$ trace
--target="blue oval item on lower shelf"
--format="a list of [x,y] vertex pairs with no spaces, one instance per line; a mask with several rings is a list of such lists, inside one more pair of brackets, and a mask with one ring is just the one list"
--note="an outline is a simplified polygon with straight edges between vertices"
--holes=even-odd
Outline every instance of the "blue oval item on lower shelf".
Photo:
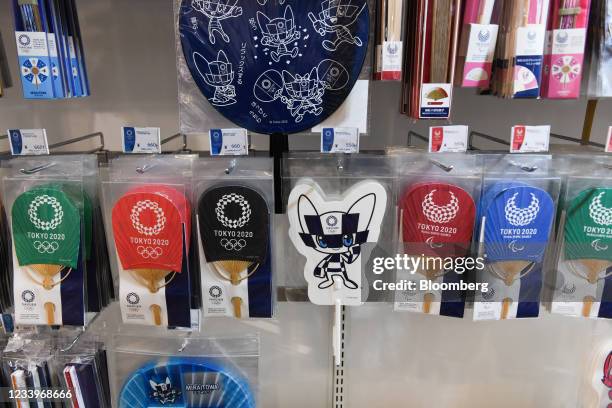
[[128,408],[179,407],[188,408],[255,408],[255,399],[245,378],[226,367],[213,359],[193,357],[184,358],[172,358],[150,362],[133,373],[127,380],[120,394],[119,408]]
[[270,134],[278,133],[289,134],[307,130],[318,124],[337,110],[351,91],[360,74],[367,53],[369,32],[369,13],[367,0],[284,1],[272,0],[265,2],[250,0],[183,0],[179,12],[179,32],[186,63],[197,86],[212,105],[223,115],[237,125],[257,133]]

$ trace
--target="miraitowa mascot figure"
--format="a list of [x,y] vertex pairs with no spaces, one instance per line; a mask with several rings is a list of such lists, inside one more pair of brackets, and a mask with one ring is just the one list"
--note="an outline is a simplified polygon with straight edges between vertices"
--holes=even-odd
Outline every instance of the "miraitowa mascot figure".
[[326,197],[318,185],[311,180],[301,180],[291,191],[288,204],[288,213],[290,225],[289,235],[296,249],[307,258],[304,273],[308,286],[309,299],[314,303],[321,305],[334,305],[340,300],[343,305],[358,305],[362,303],[361,294],[361,279],[362,265],[367,259],[361,250],[364,243],[377,243],[387,203],[387,194],[385,189],[379,182],[368,180],[357,183],[341,197]]

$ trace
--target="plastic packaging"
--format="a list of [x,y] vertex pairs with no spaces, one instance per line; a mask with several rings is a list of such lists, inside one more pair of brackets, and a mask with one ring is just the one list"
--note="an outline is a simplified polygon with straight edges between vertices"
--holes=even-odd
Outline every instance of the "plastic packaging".
[[107,239],[114,262],[114,274],[119,287],[117,292],[124,323],[187,328],[199,325],[200,296],[198,270],[191,265],[194,246],[191,198],[192,156],[143,156],[119,158],[111,162],[107,181],[102,183]]
[[198,242],[203,298],[203,312],[205,317],[224,316],[270,318],[274,312],[274,299],[275,298],[273,244],[274,218],[272,214],[274,206],[273,164],[271,159],[265,158],[199,159],[194,170],[194,201],[197,207]]
[[476,282],[487,282],[489,290],[475,292],[474,320],[538,317],[543,281],[543,267],[547,257],[555,221],[556,208],[562,180],[555,172],[549,155],[483,155],[484,167],[483,191],[478,208],[478,255],[485,259],[485,269],[476,272]]
[[557,236],[557,257],[553,267],[556,273],[551,312],[574,316],[612,318],[612,230],[612,173],[610,169],[612,161],[604,155],[592,156],[586,162],[584,156],[574,155],[565,160],[566,168],[572,169],[565,180],[560,203],[560,218]]
[[247,408],[255,408],[257,399],[259,351],[259,338],[254,336],[218,338],[174,337],[150,337],[118,335],[114,337],[112,350],[113,398],[119,408],[147,407],[153,404],[202,407],[214,407],[221,406]]
[[[400,245],[398,252],[434,264],[430,266],[398,270],[397,281],[406,280],[415,282],[417,290],[396,291],[395,310],[401,310],[456,317],[463,317],[466,295],[466,290],[421,290],[421,281],[428,281],[433,283],[456,284],[467,281],[471,271],[476,270],[476,264],[466,260],[472,255],[471,246],[475,234],[476,212],[476,205],[481,193],[481,179],[482,175],[481,162],[476,156],[470,155],[446,153],[448,154],[411,154],[398,157],[399,193],[398,203],[399,211]],[[449,270],[444,265],[453,265]]]
[[[99,311],[102,305],[102,294],[93,291],[98,284],[98,264],[92,256],[94,245],[104,245],[93,240],[94,221],[91,194],[97,190],[92,172],[91,163],[78,156],[73,158],[44,157],[29,159],[14,159],[6,163],[7,168],[4,178],[4,204],[9,211],[13,249],[13,291],[15,302],[15,324],[54,325],[84,326],[91,317],[86,311]],[[90,302],[87,282],[93,286],[91,293],[98,297]]]

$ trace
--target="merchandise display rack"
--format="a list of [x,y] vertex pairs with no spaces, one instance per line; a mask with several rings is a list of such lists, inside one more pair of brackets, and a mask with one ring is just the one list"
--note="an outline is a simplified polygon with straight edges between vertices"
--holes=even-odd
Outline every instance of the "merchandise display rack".
[[[511,7],[496,0],[202,0],[13,0],[0,7],[0,211],[0,406],[7,390],[51,389],[75,391],[75,396],[51,403],[35,397],[21,398],[6,406],[112,408],[167,406],[244,408],[309,407],[349,408],[382,407],[607,407],[612,391],[612,276],[612,233],[591,231],[612,224],[612,174],[612,142],[612,91],[606,82],[592,80],[612,69],[607,36],[585,22],[611,24],[612,0],[522,0]],[[403,279],[400,263],[376,273],[377,262],[395,258],[480,258],[486,267],[450,278],[449,267],[417,267],[408,281],[489,283],[493,294],[466,289],[375,290],[372,282],[396,283]],[[466,125],[463,152],[436,153],[429,130]],[[549,126],[545,150],[514,154],[516,128]],[[42,131],[49,154],[13,156],[13,128],[22,133]],[[47,52],[33,62],[26,40],[35,38]],[[156,147],[131,154],[126,128],[137,133],[132,142]],[[561,60],[574,74],[555,74]],[[569,30],[575,49],[562,48]],[[339,6],[342,13],[332,20],[328,13]]]

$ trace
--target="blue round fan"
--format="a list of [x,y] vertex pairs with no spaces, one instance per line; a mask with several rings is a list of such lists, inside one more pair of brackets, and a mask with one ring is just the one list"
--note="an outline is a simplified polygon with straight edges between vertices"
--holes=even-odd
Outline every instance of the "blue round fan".
[[548,241],[554,215],[554,204],[550,195],[544,190],[530,186],[524,185],[504,189],[495,196],[488,205],[485,214],[486,220],[484,238],[485,251],[488,262],[520,260],[538,262],[542,260]]
[[212,359],[192,357],[186,357],[150,362],[133,373],[125,383],[120,395],[119,408],[128,408],[173,407],[194,408],[255,408],[255,400],[246,380]]
[[184,56],[194,81],[211,104],[222,114],[234,123],[251,131],[264,134],[292,134],[312,128],[337,110],[349,94],[360,73],[367,52],[369,32],[369,13],[367,0],[187,0],[183,0],[179,12],[179,29]]

